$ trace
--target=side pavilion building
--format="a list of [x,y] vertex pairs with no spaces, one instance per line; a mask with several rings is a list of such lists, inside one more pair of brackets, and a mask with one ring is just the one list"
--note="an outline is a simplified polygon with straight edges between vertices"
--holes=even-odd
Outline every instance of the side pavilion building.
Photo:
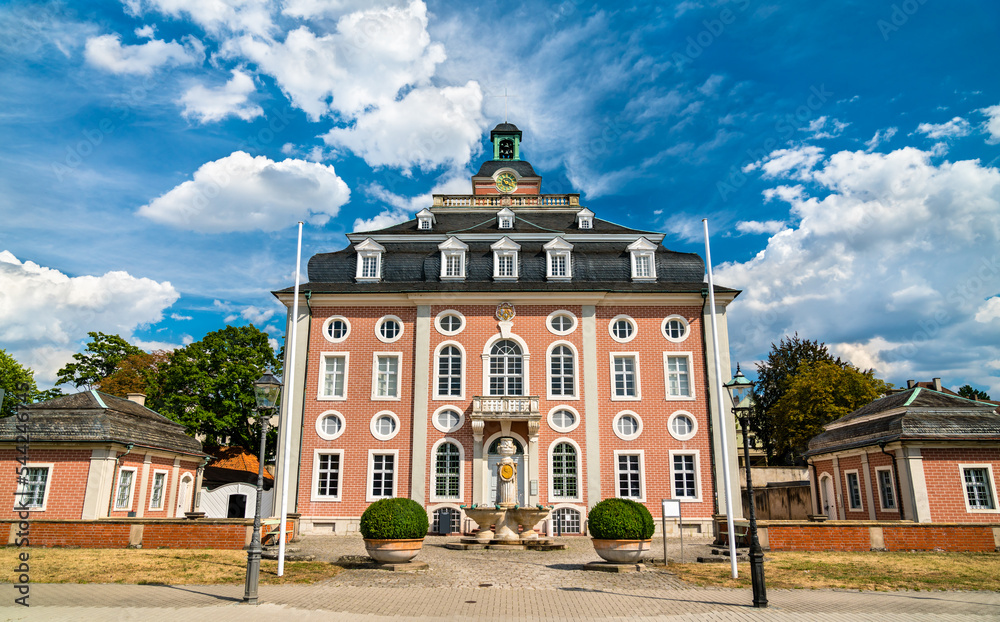
[[[410,221],[375,231],[351,233],[348,248],[313,256],[308,263],[308,282],[301,286],[298,317],[292,319],[293,288],[275,294],[289,309],[288,335],[298,322],[296,356],[284,369],[295,368],[294,412],[280,424],[291,434],[289,510],[300,514],[302,532],[352,532],[367,504],[384,497],[411,497],[428,508],[436,533],[468,529],[461,506],[495,502],[497,446],[502,436],[515,439],[519,503],[554,505],[566,531],[582,532],[588,508],[606,497],[625,497],[643,502],[658,519],[662,499],[681,499],[685,528],[708,532],[722,499],[722,460],[731,462],[732,490],[738,490],[735,447],[724,457],[710,412],[718,404],[704,264],[699,255],[670,251],[662,245],[664,234],[616,225],[580,204],[580,194],[541,194],[541,178],[521,155],[521,130],[506,122],[491,131],[492,155],[472,178],[471,195],[438,195]],[[722,373],[730,370],[725,309],[739,292],[716,287]],[[283,445],[277,462],[275,514],[281,497]],[[736,438],[731,417],[727,417],[730,439]]]

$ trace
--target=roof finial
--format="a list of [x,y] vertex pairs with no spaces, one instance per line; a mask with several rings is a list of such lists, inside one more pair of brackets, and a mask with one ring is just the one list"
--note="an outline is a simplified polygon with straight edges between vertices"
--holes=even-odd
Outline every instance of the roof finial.
[[491,97],[503,97],[505,100],[505,112],[504,123],[508,123],[508,102],[509,98],[515,97],[517,96],[508,95],[506,86],[503,95],[491,95]]

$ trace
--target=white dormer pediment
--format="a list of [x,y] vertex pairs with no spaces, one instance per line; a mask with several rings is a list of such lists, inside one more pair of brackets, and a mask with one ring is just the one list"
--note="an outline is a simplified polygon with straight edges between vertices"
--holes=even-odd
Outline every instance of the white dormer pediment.
[[496,251],[520,251],[521,246],[509,238],[505,236],[490,246],[491,250]]
[[651,242],[644,237],[640,237],[634,242],[627,246],[626,250],[631,252],[636,251],[654,251],[657,249],[657,245]]
[[572,251],[574,246],[561,237],[555,237],[543,246],[544,251]]
[[593,229],[593,219],[596,214],[587,208],[584,208],[576,214],[578,228],[583,229]]
[[381,253],[385,252],[385,247],[384,247],[376,242],[371,238],[366,238],[366,239],[353,247],[358,252],[374,252]]
[[497,212],[497,219],[498,227],[502,229],[508,229],[512,228],[515,220],[515,213],[510,209],[506,207]]
[[469,246],[457,238],[455,237],[450,237],[445,241],[438,245],[438,249],[442,251],[469,251]]
[[419,229],[430,229],[436,222],[435,216],[430,209],[425,208],[416,214]]

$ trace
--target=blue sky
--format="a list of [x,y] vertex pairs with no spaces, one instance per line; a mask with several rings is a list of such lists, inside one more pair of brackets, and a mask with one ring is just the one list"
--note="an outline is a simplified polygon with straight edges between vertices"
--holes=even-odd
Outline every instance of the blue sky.
[[783,335],[798,332],[894,383],[939,376],[952,388],[968,382],[1000,396],[1000,88],[997,80],[1000,10],[994,3],[922,0],[821,3],[693,0],[622,7],[612,3],[386,2],[347,0],[130,0],[115,2],[5,3],[0,10],[0,345],[33,369],[44,387],[95,330],[117,333],[146,348],[177,347],[225,325],[253,323],[280,340],[284,311],[268,292],[293,283],[296,220],[306,220],[303,257],[344,247],[346,232],[400,222],[428,204],[430,192],[468,193],[470,175],[487,154],[489,128],[503,120],[506,87],[510,119],[524,131],[523,154],[544,177],[543,192],[578,192],[599,218],[664,232],[667,248],[703,253],[700,220],[710,219],[717,282],[745,290],[730,311],[731,354],[750,368]]

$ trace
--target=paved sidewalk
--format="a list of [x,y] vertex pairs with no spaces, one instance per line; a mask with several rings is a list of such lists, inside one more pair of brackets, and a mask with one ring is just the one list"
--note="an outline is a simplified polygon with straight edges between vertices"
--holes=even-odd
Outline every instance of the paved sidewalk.
[[[10,585],[0,586],[0,620],[90,621],[125,620],[147,621],[208,620],[215,622],[295,620],[480,620],[497,621],[538,620],[653,619],[682,621],[755,620],[842,622],[861,621],[1000,620],[1000,592],[911,592],[867,593],[825,590],[769,590],[770,609],[752,609],[750,590],[691,588],[658,567],[644,573],[623,575],[580,571],[580,564],[597,559],[587,538],[567,538],[569,550],[562,552],[505,551],[450,551],[441,546],[445,539],[429,538],[419,558],[430,564],[430,570],[418,573],[392,573],[360,563],[364,545],[358,537],[311,537],[293,547],[331,562],[343,556],[356,556],[359,562],[322,585],[261,586],[261,606],[254,608],[241,604],[243,586],[151,586],[96,584],[32,584],[29,608],[13,606],[14,590]],[[663,556],[656,542],[651,552]]]

